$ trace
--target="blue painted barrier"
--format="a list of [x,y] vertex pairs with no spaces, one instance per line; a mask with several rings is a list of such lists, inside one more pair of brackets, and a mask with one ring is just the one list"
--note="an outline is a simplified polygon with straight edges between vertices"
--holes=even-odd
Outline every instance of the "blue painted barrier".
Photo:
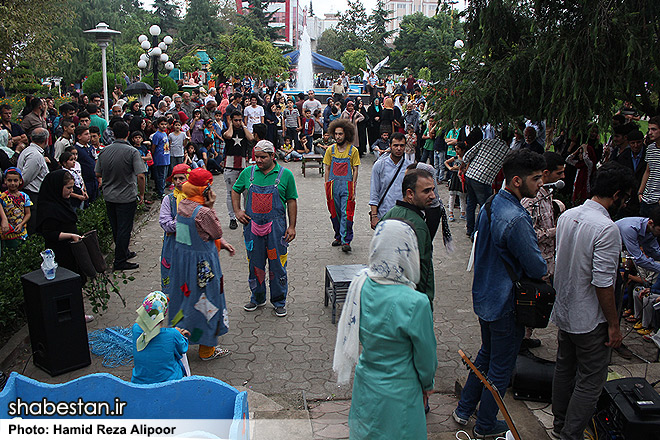
[[[186,377],[180,380],[154,384],[133,384],[106,373],[91,374],[62,384],[51,384],[43,383],[13,372],[0,396],[0,419],[9,419],[13,417],[9,414],[10,404],[20,398],[24,402],[41,402],[45,399],[55,404],[62,402],[77,402],[80,398],[84,402],[108,402],[110,410],[115,408],[115,401],[127,402],[121,415],[111,417],[116,419],[223,419],[232,421],[228,433],[213,433],[223,438],[228,438],[232,440],[249,440],[247,391],[240,392],[226,383],[214,378],[199,376]],[[62,417],[73,419],[92,419],[107,418],[102,416],[77,415]],[[21,418],[58,418],[58,416],[37,416],[21,414]]]

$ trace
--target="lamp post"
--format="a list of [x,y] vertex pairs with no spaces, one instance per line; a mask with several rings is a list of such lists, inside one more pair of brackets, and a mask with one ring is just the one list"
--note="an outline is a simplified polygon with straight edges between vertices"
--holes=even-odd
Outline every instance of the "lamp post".
[[96,41],[101,50],[102,58],[101,62],[102,66],[103,90],[104,108],[106,121],[109,123],[109,109],[108,98],[107,75],[107,65],[106,50],[110,42],[113,35],[117,35],[121,33],[121,31],[111,30],[107,24],[101,21],[94,29],[84,31],[84,32],[95,36]]
[[172,37],[168,35],[164,37],[162,42],[158,43],[158,38],[161,32],[159,25],[153,25],[148,29],[151,36],[151,44],[147,35],[140,35],[138,38],[141,48],[147,52],[142,54],[137,64],[139,69],[143,70],[148,67],[148,61],[151,61],[153,76],[153,87],[156,88],[159,84],[158,74],[159,66],[158,61],[163,62],[166,70],[170,71],[174,68],[174,64],[169,60],[169,56],[165,53],[168,47],[173,41]]

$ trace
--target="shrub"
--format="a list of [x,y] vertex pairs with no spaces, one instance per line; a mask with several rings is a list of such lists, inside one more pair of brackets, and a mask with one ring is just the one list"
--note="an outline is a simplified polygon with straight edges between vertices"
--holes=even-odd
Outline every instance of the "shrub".
[[[178,86],[172,78],[167,75],[159,73],[158,77],[159,79],[159,84],[162,89],[162,95],[167,96],[171,96],[178,92]],[[153,73],[142,77],[142,81],[148,84],[153,86]]]
[[[88,95],[94,93],[102,93],[103,87],[103,83],[102,72],[94,72],[88,76],[82,86],[83,92]],[[113,72],[107,74],[108,91],[109,95],[112,91],[112,87],[114,87],[115,79]],[[123,77],[117,75],[117,82],[121,87],[123,91],[126,87],[126,83]]]
[[[0,309],[4,313],[0,313],[0,341],[6,341],[16,329],[25,323],[25,316],[23,308],[24,299],[20,277],[24,274],[40,269],[41,259],[40,253],[45,247],[43,238],[39,235],[32,235],[15,251],[4,251],[0,259]],[[105,209],[105,201],[100,197],[85,210],[79,212],[78,229],[81,234],[93,229],[97,230],[102,253],[106,254],[110,251],[112,242],[112,233]]]

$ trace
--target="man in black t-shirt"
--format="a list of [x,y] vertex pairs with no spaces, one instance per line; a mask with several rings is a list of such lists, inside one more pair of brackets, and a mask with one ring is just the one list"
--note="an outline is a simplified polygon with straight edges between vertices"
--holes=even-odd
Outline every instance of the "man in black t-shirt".
[[240,93],[236,93],[231,96],[231,100],[230,104],[226,107],[224,117],[226,127],[231,127],[231,116],[234,112],[238,111],[242,116],[243,110],[241,103],[242,96]]
[[[230,121],[229,128],[223,132],[223,136],[225,143],[224,177],[227,187],[227,205],[230,222],[230,229],[236,229],[238,226],[231,199],[231,194],[233,186],[236,182],[240,173],[246,166],[247,159],[253,139],[253,135],[248,130],[243,120],[242,112],[236,110],[231,113],[228,113],[229,105],[226,110],[229,115]],[[234,98],[238,95],[240,100],[240,95],[236,94]]]

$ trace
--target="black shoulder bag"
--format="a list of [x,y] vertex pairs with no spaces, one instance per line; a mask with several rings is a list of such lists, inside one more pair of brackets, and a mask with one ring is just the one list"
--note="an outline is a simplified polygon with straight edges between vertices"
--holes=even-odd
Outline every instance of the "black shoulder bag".
[[[514,284],[514,304],[517,322],[527,327],[534,328],[543,328],[547,327],[552,309],[555,301],[556,292],[554,288],[544,281],[524,276],[518,279],[512,267],[500,256],[509,275]],[[491,208],[492,200],[495,196],[493,195],[485,202],[484,207],[490,223],[491,218]]]

